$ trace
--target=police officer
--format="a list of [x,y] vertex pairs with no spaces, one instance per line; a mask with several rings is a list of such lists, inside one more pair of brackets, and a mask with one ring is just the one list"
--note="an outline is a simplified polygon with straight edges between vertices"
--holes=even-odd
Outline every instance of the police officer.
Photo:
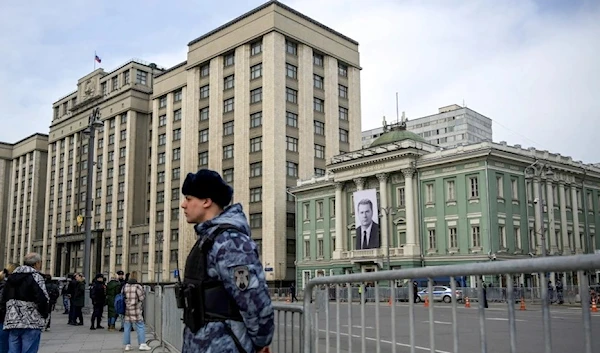
[[229,205],[232,199],[233,189],[227,185],[217,172],[202,168],[196,173],[188,173],[182,187],[184,198],[182,205],[187,222],[193,224],[198,238],[187,259],[184,274],[178,296],[179,305],[184,309],[184,320],[185,324],[182,353],[200,352],[215,353],[270,353],[269,346],[272,342],[274,330],[274,314],[262,265],[259,259],[256,245],[250,237],[250,228],[240,204]]

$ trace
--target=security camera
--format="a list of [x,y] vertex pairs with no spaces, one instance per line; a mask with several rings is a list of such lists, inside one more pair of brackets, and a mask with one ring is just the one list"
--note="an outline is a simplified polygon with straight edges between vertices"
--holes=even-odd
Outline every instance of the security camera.
[[498,260],[497,259],[496,254],[492,254],[491,260],[494,261]]
[[539,198],[536,198],[532,201],[536,204],[538,204],[539,200]]
[[529,252],[528,255],[533,258],[534,257],[536,256],[531,252]]

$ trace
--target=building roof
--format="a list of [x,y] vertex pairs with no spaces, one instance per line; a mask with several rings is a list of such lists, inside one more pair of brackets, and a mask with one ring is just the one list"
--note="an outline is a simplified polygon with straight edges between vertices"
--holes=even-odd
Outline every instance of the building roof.
[[413,140],[419,142],[426,142],[426,140],[417,134],[407,130],[404,128],[399,127],[397,128],[393,128],[389,131],[385,132],[371,143],[370,147],[374,147],[402,141],[405,140]]
[[358,42],[342,34],[307,16],[276,0],[271,0],[260,6],[211,31],[189,42],[188,46],[195,44],[208,37],[254,14],[274,4],[302,18],[307,21],[312,23],[319,27],[324,29],[358,46]]

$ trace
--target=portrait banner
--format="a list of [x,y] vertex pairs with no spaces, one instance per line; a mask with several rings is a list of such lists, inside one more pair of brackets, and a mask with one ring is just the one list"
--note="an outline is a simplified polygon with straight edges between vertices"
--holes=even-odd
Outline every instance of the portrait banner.
[[356,241],[355,250],[374,249],[380,247],[380,239],[377,197],[377,193],[376,189],[370,189],[366,190],[360,190],[353,193],[354,202],[356,233]]

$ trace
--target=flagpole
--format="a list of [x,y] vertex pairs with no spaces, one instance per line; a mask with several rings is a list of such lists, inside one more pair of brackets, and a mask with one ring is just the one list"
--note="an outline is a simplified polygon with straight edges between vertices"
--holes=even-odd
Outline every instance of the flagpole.
[[96,68],[96,57],[97,55],[95,50],[94,55],[94,72]]

